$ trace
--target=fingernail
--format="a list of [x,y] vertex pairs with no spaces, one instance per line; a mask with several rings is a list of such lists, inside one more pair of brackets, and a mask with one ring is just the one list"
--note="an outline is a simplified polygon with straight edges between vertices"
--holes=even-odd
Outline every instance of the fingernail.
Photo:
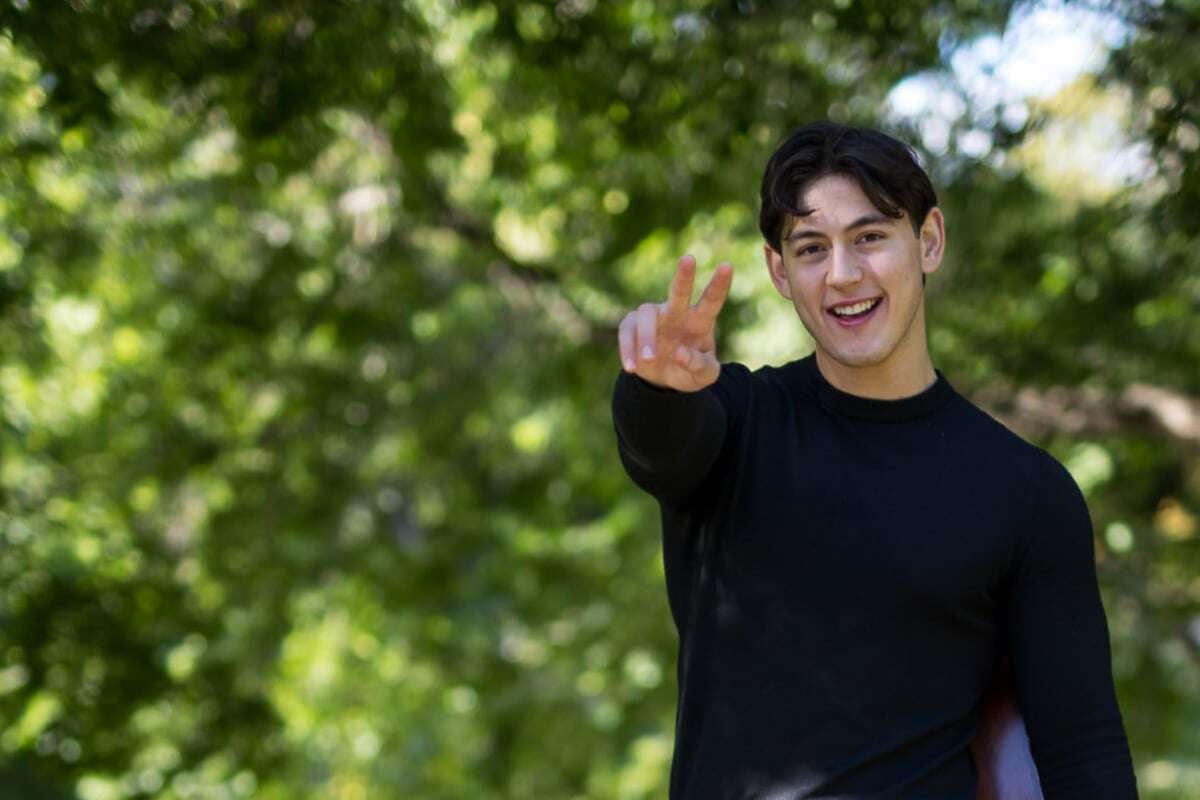
[[649,346],[645,346],[642,350],[642,355],[644,359],[652,359],[654,355],[653,349]]
[[632,359],[627,359],[624,363],[626,369],[630,371],[634,370],[637,367]]

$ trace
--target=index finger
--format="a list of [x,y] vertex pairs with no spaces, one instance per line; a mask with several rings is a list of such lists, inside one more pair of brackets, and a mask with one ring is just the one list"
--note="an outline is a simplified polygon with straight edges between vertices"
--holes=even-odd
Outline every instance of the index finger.
[[666,310],[668,314],[677,315],[683,314],[690,306],[694,283],[696,264],[695,258],[690,255],[684,255],[679,261],[670,286]]
[[717,268],[709,282],[705,288],[701,297],[697,304],[697,312],[704,318],[710,321],[715,319],[727,298],[732,279],[733,270],[732,265],[727,262],[722,262]]

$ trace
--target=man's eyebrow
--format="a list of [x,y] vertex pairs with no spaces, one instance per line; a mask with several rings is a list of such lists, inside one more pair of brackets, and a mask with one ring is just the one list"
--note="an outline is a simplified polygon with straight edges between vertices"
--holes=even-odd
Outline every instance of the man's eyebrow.
[[[896,222],[895,218],[879,213],[864,215],[851,223],[844,229],[848,231],[875,224],[886,224]],[[814,229],[800,229],[793,232],[786,237],[785,241],[792,242],[806,238],[822,236],[823,233]]]

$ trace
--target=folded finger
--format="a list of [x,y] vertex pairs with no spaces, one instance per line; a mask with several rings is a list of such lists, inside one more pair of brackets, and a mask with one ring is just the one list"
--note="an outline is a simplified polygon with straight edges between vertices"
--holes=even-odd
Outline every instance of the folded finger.
[[635,315],[631,312],[624,317],[618,327],[619,355],[624,369],[631,372],[636,369],[635,344],[634,338],[635,328]]
[[676,357],[677,362],[687,370],[694,373],[700,372],[710,367],[712,360],[711,355],[694,348],[690,348],[685,346],[680,346],[677,351]]
[[646,361],[652,360],[655,356],[654,345],[656,336],[657,320],[659,309],[658,305],[646,303],[638,308],[636,322],[636,339],[637,357]]

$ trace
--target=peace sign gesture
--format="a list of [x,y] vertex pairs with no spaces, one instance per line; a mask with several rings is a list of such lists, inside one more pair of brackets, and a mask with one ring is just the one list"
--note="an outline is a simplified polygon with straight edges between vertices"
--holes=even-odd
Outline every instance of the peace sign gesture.
[[655,385],[684,392],[699,391],[717,380],[721,368],[715,352],[715,321],[727,297],[732,278],[733,268],[726,261],[719,265],[697,304],[691,305],[696,266],[695,258],[686,254],[679,260],[666,303],[645,303],[625,316],[619,326],[619,350],[624,369]]

